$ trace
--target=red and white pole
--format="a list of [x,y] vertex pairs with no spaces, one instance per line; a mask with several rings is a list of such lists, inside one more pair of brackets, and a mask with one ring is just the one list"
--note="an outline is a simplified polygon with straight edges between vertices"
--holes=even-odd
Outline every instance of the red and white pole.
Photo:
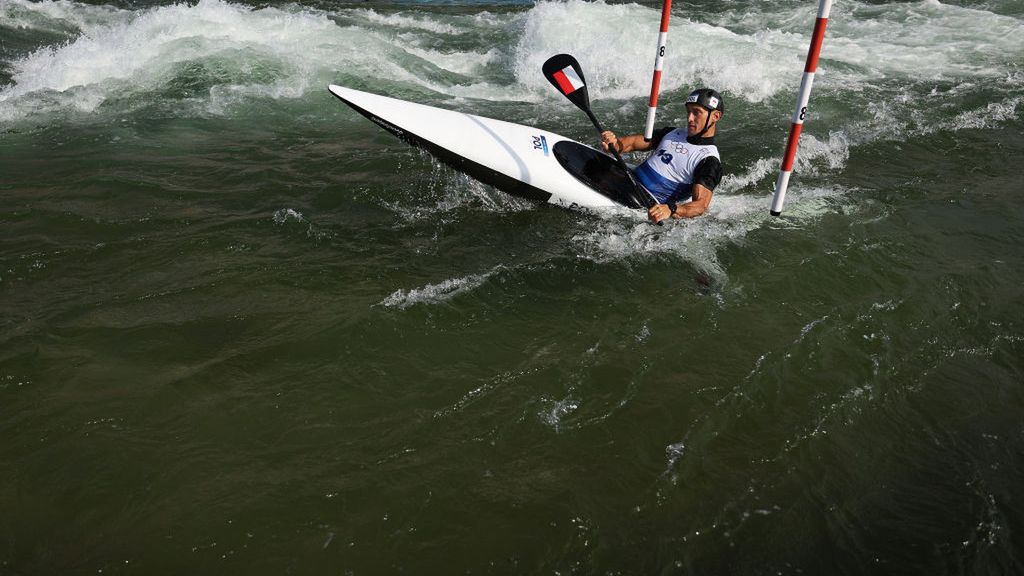
[[799,138],[804,120],[807,114],[809,98],[829,16],[832,0],[819,0],[819,9],[807,58],[796,107],[793,115],[791,129],[786,146],[783,162],[776,183],[770,214],[774,216],[780,216],[798,145]]
[[644,132],[644,138],[649,141],[652,137],[663,65],[665,53],[671,6],[671,0],[664,0],[662,11],[660,32],[658,38],[658,45],[657,49],[649,103],[649,111]]

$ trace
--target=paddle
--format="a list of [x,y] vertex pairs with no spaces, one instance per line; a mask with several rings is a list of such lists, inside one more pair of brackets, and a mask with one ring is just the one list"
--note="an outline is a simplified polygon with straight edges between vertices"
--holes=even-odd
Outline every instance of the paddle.
[[[542,69],[545,76],[562,94],[580,109],[586,113],[600,135],[605,131],[591,109],[585,80],[581,67],[574,57],[568,54],[558,54],[550,58],[543,64]],[[632,173],[623,160],[614,146],[608,147],[618,164],[624,171],[633,187],[631,196],[638,204],[648,209],[656,205],[654,198],[636,182]]]

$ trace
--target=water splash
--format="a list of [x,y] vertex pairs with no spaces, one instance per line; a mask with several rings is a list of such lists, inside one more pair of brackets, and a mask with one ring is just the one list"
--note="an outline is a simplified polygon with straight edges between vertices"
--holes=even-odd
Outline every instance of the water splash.
[[504,266],[498,266],[485,273],[447,279],[440,282],[406,290],[400,289],[394,292],[378,304],[387,308],[396,308],[402,310],[418,304],[435,304],[448,301],[460,294],[471,291],[482,285],[495,274],[504,269]]

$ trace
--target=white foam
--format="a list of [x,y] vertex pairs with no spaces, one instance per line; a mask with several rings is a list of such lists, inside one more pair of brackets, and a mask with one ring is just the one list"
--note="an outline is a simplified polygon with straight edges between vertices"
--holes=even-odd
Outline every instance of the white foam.
[[[578,249],[578,257],[599,262],[614,261],[648,255],[670,254],[690,263],[697,269],[717,277],[723,276],[723,271],[718,263],[716,251],[718,244],[732,236],[738,221],[720,221],[710,216],[685,222],[674,222],[658,227],[631,219],[615,218],[603,218],[591,229],[573,237],[573,243]],[[730,210],[727,204],[748,203],[749,199],[734,196],[729,203],[715,200],[716,209]]]
[[492,276],[504,267],[498,266],[488,272],[445,280],[441,282],[407,290],[399,289],[381,301],[379,305],[390,308],[405,309],[417,304],[435,304],[447,301],[460,294],[473,290],[482,285]]
[[426,31],[446,35],[455,35],[461,31],[449,23],[444,23],[432,20],[427,17],[421,17],[409,16],[402,14],[391,14],[383,15],[374,10],[370,9],[363,12],[362,15],[365,20],[369,22],[380,24],[401,29],[412,29]]
[[[544,60],[554,53],[565,52],[576,54],[585,71],[592,98],[641,98],[649,89],[652,71],[654,44],[660,11],[632,4],[609,4],[569,0],[565,2],[539,2],[527,15],[522,38],[517,46],[516,77],[520,83],[554,98],[544,78],[537,74]],[[744,37],[727,29],[676,16],[672,21],[662,86],[663,92],[687,88],[699,82],[713,84],[736,95],[756,102],[769,96],[784,85],[777,77],[782,68],[778,53],[781,48],[768,43],[763,35]],[[566,22],[580,23],[567,28]],[[606,57],[614,52],[615,58]]]
[[[398,12],[348,8],[333,12],[291,6],[257,9],[217,0],[128,11],[58,0],[6,0],[0,12],[20,26],[80,31],[67,44],[50,46],[11,63],[13,85],[0,90],[0,120],[15,120],[28,114],[70,110],[92,112],[117,96],[144,93],[158,100],[182,64],[210,65],[216,72],[213,86],[181,105],[183,114],[224,114],[240,103],[259,98],[285,99],[302,97],[341,77],[379,80],[422,88],[452,98],[526,102],[558,100],[539,72],[541,62],[556,52],[573,52],[583,63],[594,100],[622,99],[631,113],[638,110],[649,87],[658,9],[638,5],[570,0],[539,3],[522,12],[462,14]],[[837,4],[830,22],[816,84],[816,97],[862,91],[895,79],[905,82],[992,79],[1007,76],[1008,64],[1024,58],[1024,24],[1017,18],[933,2],[877,5]],[[772,6],[689,16],[677,8],[672,21],[662,89],[670,106],[672,92],[703,84],[715,86],[731,99],[758,102],[797,90],[813,18],[813,6]],[[513,47],[479,42],[520,29]],[[508,64],[507,83],[498,76],[477,77],[482,68]],[[875,106],[888,104],[892,93],[865,94]],[[1000,81],[1018,89],[1023,82],[1019,74]]]
[[744,171],[739,173],[728,173],[724,175],[718,189],[721,192],[734,192],[753,185],[763,180],[778,171],[780,166],[780,160],[776,159],[760,158]]
[[39,1],[19,0],[4,0],[0,5],[0,18],[8,27],[34,30],[51,33],[68,33],[104,24],[123,17],[130,12],[112,6],[80,4],[66,0],[43,0]]
[[[471,205],[479,206],[490,212],[516,212],[536,209],[538,203],[499,191],[445,165],[429,154],[421,151],[421,155],[431,163],[430,181],[426,188],[411,191],[415,199],[398,198],[391,206],[398,217],[407,222],[418,224],[428,215],[447,215]],[[410,205],[416,206],[410,210]]]
[[330,232],[321,230],[313,224],[307,220],[305,216],[299,211],[289,208],[285,208],[275,211],[272,217],[273,221],[277,226],[286,227],[305,225],[305,237],[318,241],[328,239],[333,235]]
[[[477,73],[484,67],[496,62],[500,57],[499,51],[493,48],[483,53],[447,52],[443,52],[436,50],[407,47],[406,51],[427,61],[444,70],[462,75],[469,75]],[[484,84],[490,90],[494,89],[488,85]]]
[[559,400],[555,400],[547,398],[542,398],[541,402],[544,407],[537,413],[538,418],[545,424],[554,429],[556,432],[561,430],[563,419],[572,416],[575,411],[580,408],[581,401],[574,397],[570,396]]
[[826,41],[823,57],[857,65],[857,78],[848,79],[861,81],[897,75],[917,80],[972,77],[988,77],[1004,73],[1007,59],[1019,59],[1024,51],[1024,24],[1018,19],[986,11],[935,2],[875,4],[854,4],[839,6],[830,20],[829,37]]
[[196,5],[177,4],[134,13],[121,12],[110,22],[83,27],[81,35],[66,45],[43,48],[14,63],[13,85],[0,91],[0,119],[14,119],[29,112],[47,111],[47,101],[18,102],[33,94],[58,94],[54,105],[91,112],[109,98],[123,92],[150,92],[162,90],[174,76],[178,63],[220,61],[226,69],[219,71],[227,77],[220,87],[226,89],[251,87],[250,82],[234,83],[230,79],[252,77],[254,63],[270,59],[281,75],[259,94],[273,97],[301,95],[309,86],[319,58],[327,58],[316,49],[323,36],[336,31],[338,27],[324,15],[305,11],[292,13],[272,8],[252,10],[219,0],[201,0]]
[[1017,96],[997,102],[991,102],[981,108],[958,114],[953,123],[952,127],[957,130],[990,128],[1004,121],[1018,118],[1017,108],[1024,102],[1024,97]]
[[[866,6],[859,4],[837,6],[830,21],[815,89],[856,89],[859,85],[888,77],[944,79],[963,77],[987,77],[1005,73],[1007,61],[1024,57],[1024,25],[1017,19],[988,12],[939,4],[915,3]],[[794,92],[798,87],[815,15],[811,5],[784,10],[773,4],[769,13],[754,10],[718,16],[714,24],[688,19],[677,12],[671,21],[662,90],[668,92],[708,83],[731,97],[758,103],[781,92]],[[544,59],[555,52],[575,53],[584,67],[593,98],[642,98],[649,86],[658,10],[631,4],[618,5],[570,0],[563,2],[540,2],[527,14],[515,69],[518,82],[540,91],[548,90],[536,73]],[[616,58],[602,57],[612,49]],[[581,23],[567,29],[564,22]]]
[[[764,194],[732,194],[725,190],[717,191],[708,212],[700,218],[672,221],[662,226],[654,226],[644,221],[613,215],[602,218],[590,229],[572,237],[578,257],[598,262],[629,260],[639,257],[670,255],[691,265],[697,270],[721,281],[726,275],[718,260],[718,252],[724,246],[741,242],[750,232],[768,224],[773,226],[798,227],[804,226],[825,214],[834,211],[836,202],[849,195],[850,190],[838,185],[821,186],[803,185],[791,187],[787,195],[786,220],[779,220],[768,215],[772,190],[766,190]],[[752,173],[765,170],[766,163],[758,162],[751,169]]]
[[[978,8],[968,8],[931,1],[873,4],[836,2],[831,12],[816,79],[816,89],[835,86],[854,91],[868,82],[895,77],[908,78],[918,81],[929,78],[986,77],[1005,71],[1007,62],[1019,59],[1024,48],[1024,25],[1019,18],[1001,15]],[[817,6],[813,3],[798,3],[788,7],[773,3],[754,4],[743,6],[742,11],[728,11],[707,15],[718,25],[737,32],[744,37],[760,37],[765,44],[775,48],[770,56],[786,60],[785,75],[794,92],[800,78]]]
[[302,214],[302,213],[290,208],[283,209],[280,209],[275,212],[272,217],[275,224],[282,225],[290,221],[302,222],[306,221]]
[[[871,108],[870,114],[846,124],[842,132],[848,144],[853,146],[880,141],[899,141],[911,136],[923,136],[946,130],[956,131],[997,127],[1007,121],[1020,118],[1018,109],[1024,100],[1017,85],[1021,83],[1020,79],[1013,75],[994,79],[986,84],[988,88],[997,92],[1007,92],[1011,95],[1003,96],[980,107],[964,110],[963,103],[977,87],[971,82],[960,83],[945,91],[934,90],[927,94],[913,94],[905,90],[885,102]],[[802,146],[806,135],[801,137]]]

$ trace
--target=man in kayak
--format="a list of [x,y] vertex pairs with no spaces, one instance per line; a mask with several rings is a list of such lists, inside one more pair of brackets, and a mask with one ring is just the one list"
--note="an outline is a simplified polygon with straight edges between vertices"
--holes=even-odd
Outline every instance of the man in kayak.
[[724,112],[724,101],[719,93],[709,88],[703,88],[691,92],[686,100],[687,118],[687,129],[668,127],[653,131],[652,140],[645,140],[642,134],[635,134],[619,138],[611,131],[602,132],[602,148],[607,152],[612,145],[621,153],[636,151],[657,150],[634,173],[638,182],[648,190],[658,203],[648,210],[649,218],[656,223],[668,218],[687,218],[699,216],[707,210],[714,189],[721,181],[722,169],[719,153],[714,141],[717,124]]

